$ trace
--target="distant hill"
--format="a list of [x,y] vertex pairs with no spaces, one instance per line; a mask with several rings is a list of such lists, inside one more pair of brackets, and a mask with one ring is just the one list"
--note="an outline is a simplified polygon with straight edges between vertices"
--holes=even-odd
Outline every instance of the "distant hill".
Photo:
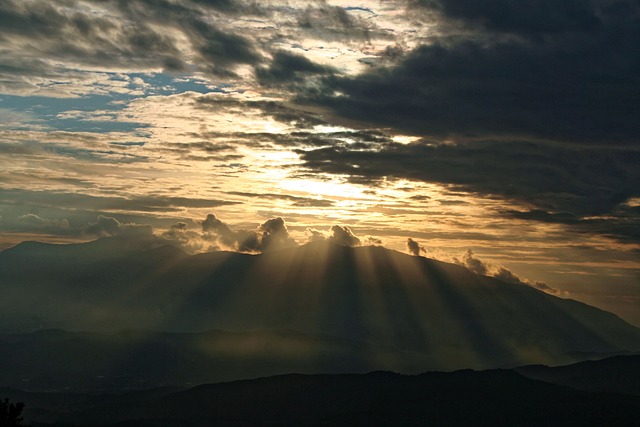
[[[13,332],[52,328],[80,331],[152,330],[170,332],[201,332],[213,330],[271,334],[270,348],[280,348],[290,357],[317,361],[315,372],[326,372],[323,344],[326,337],[344,344],[341,351],[351,348],[352,372],[374,368],[409,373],[431,370],[478,369],[535,364],[555,365],[580,360],[576,354],[604,355],[640,350],[640,331],[612,314],[572,300],[561,299],[524,285],[509,284],[490,277],[477,275],[462,267],[421,257],[413,257],[380,247],[343,247],[324,242],[258,255],[218,252],[189,256],[174,248],[165,246],[145,251],[114,238],[76,245],[50,245],[27,242],[0,253],[0,328]],[[299,345],[274,338],[281,331],[295,331],[316,345]]]
[[[629,394],[614,394],[606,390],[599,393],[587,392],[564,386],[530,379],[512,370],[492,370],[480,372],[465,370],[449,373],[434,372],[411,376],[383,372],[355,375],[304,375],[294,374],[251,380],[205,385],[182,390],[162,389],[116,394],[25,393],[14,390],[0,389],[0,393],[26,403],[25,417],[35,427],[49,425],[97,426],[101,425],[144,426],[273,425],[422,425],[455,426],[459,425],[490,426],[538,425],[551,426],[636,426],[640,412],[640,396]],[[609,366],[613,358],[592,363],[579,369],[586,378]],[[577,369],[577,365],[550,369],[557,372]],[[638,366],[639,358],[628,357],[627,366]]]
[[567,366],[549,367],[540,365],[520,367],[515,369],[518,373],[530,378],[557,384],[569,386],[576,389],[597,392],[612,392],[640,396],[640,356],[618,356],[596,361],[585,361]]

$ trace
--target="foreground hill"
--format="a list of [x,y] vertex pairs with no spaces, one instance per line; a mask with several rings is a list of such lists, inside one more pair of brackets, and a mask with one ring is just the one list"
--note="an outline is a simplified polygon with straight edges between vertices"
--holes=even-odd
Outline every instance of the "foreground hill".
[[[304,375],[294,374],[251,380],[205,385],[182,390],[159,389],[119,394],[74,394],[28,393],[0,388],[0,393],[26,403],[25,417],[36,427],[54,423],[59,426],[69,423],[78,426],[116,425],[120,426],[305,425],[476,425],[509,426],[518,425],[575,426],[636,426],[640,412],[640,396],[628,394],[612,394],[607,387],[615,387],[614,380],[600,393],[582,391],[556,384],[529,379],[513,370],[492,370],[480,372],[466,370],[450,373],[434,372],[412,376],[406,376],[385,372],[377,372],[360,375]],[[546,369],[559,374],[563,371],[579,369],[585,379],[604,369],[621,374],[630,366],[640,366],[639,357],[626,357],[623,363],[613,362],[619,369],[612,369],[612,359],[594,362],[587,367],[572,366]],[[640,378],[634,376],[636,385]]]
[[[84,244],[60,246],[29,242],[0,253],[1,282],[0,325],[7,331],[25,331],[46,327],[91,331],[113,331],[121,329],[152,330],[172,332],[200,332],[214,329],[247,333],[292,330],[318,343],[327,337],[339,341],[357,366],[350,366],[352,373],[373,368],[409,373],[428,370],[479,369],[539,363],[553,365],[585,359],[590,355],[640,350],[640,331],[612,314],[572,300],[560,299],[524,285],[509,284],[489,277],[476,275],[465,268],[421,257],[413,257],[379,247],[351,248],[322,243],[257,255],[220,252],[189,256],[170,246],[144,251],[112,238]],[[269,345],[301,359],[317,362],[315,372],[327,372],[323,357],[324,344],[305,345],[272,339]],[[240,346],[233,355],[242,356]]]

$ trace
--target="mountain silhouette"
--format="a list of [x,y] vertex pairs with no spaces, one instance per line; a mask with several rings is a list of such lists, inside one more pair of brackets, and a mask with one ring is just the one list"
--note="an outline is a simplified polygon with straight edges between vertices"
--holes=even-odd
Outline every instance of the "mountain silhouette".
[[[219,330],[250,334],[271,334],[265,348],[280,348],[287,357],[318,361],[317,372],[323,371],[323,346],[334,339],[356,364],[351,370],[382,369],[410,373],[432,370],[479,369],[537,364],[558,365],[595,356],[640,350],[640,330],[609,313],[573,300],[561,299],[525,285],[505,283],[490,277],[477,275],[462,267],[422,257],[414,257],[380,247],[346,247],[323,242],[256,255],[225,252],[215,252],[189,256],[174,247],[162,246],[147,250],[116,237],[83,244],[57,245],[27,242],[0,253],[0,293],[0,327],[6,332],[28,332],[43,328],[57,328],[74,331],[110,332],[126,329],[189,333]],[[305,337],[305,345],[278,339],[281,331],[292,331]],[[255,347],[246,346],[246,357],[255,357]],[[212,355],[223,351],[212,343]],[[241,346],[234,349],[238,358],[242,353]]]
[[585,361],[567,366],[553,367],[553,368],[542,365],[526,366],[514,369],[519,373],[530,378],[556,384],[564,385],[581,390],[597,392],[610,392],[640,396],[640,356],[617,356],[595,361]]
[[[520,372],[525,367],[514,370],[458,371],[449,373],[431,372],[418,375],[400,375],[389,372],[374,372],[366,374],[318,375],[291,374],[250,380],[201,385],[185,389],[163,388],[123,393],[36,393],[0,388],[0,393],[26,403],[25,417],[32,425],[117,426],[302,425],[482,425],[493,426],[538,425],[552,426],[585,425],[636,426],[640,405],[640,396],[630,393],[616,392],[615,377],[599,385],[604,388],[597,393],[579,390],[552,381],[541,381],[530,378]],[[629,366],[638,366],[638,357],[628,356],[583,364],[544,369],[560,378],[565,372],[572,371],[576,380],[596,377],[603,371],[621,375]],[[638,384],[640,377],[633,376],[626,382]]]

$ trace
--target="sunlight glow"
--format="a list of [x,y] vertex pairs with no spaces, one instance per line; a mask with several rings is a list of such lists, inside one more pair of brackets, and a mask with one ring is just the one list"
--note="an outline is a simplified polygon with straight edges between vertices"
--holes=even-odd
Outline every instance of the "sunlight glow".
[[319,196],[327,196],[342,200],[349,199],[368,199],[371,197],[364,193],[363,189],[357,186],[347,183],[335,180],[327,181],[323,181],[308,179],[291,179],[284,181],[280,184],[281,188],[296,194],[303,194]]
[[396,135],[392,137],[392,141],[403,144],[408,144],[417,141],[421,139],[420,137],[401,135]]

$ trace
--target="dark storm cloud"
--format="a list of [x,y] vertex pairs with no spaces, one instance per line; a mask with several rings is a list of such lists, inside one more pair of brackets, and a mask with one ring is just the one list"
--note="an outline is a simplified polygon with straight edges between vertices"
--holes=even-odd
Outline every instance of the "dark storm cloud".
[[630,198],[639,194],[640,170],[640,151],[634,148],[609,149],[604,147],[565,145],[553,143],[514,141],[478,141],[454,144],[430,143],[423,141],[409,144],[384,144],[379,150],[355,150],[345,147],[298,151],[305,165],[312,170],[328,173],[351,175],[351,181],[372,184],[383,179],[406,179],[440,183],[483,195],[491,195],[535,206],[535,210],[528,214],[505,212],[506,216],[571,225],[581,223],[595,231],[602,229],[595,221],[584,222],[580,218],[598,215],[604,216],[599,222],[617,226],[617,236],[633,238],[634,227],[623,227],[623,222],[637,224],[640,214],[629,209],[619,214],[620,220],[614,222],[611,214]]
[[251,42],[247,39],[238,35],[226,33],[201,20],[195,19],[188,26],[184,28],[191,37],[193,43],[200,56],[200,60],[206,64],[206,70],[217,75],[233,75],[232,66],[239,64],[254,64],[258,62],[260,57]]
[[600,9],[610,6],[614,3],[627,3],[618,1],[534,0],[418,0],[413,4],[442,12],[445,16],[470,22],[495,31],[523,33],[533,33],[579,31],[591,31],[597,29],[601,23],[599,15]]
[[583,147],[540,142],[512,141],[482,141],[454,144],[421,142],[407,144],[386,143],[380,150],[351,150],[347,148],[324,148],[298,152],[307,167],[324,172],[350,175],[375,181],[384,178],[401,178],[456,185],[465,190],[526,201],[552,212],[567,212],[573,215],[595,215],[610,212],[613,208],[638,192],[637,183],[640,179],[640,151],[633,149],[610,150],[605,147]]
[[285,82],[289,84],[293,82],[303,80],[306,76],[329,74],[336,72],[332,68],[326,67],[315,63],[302,56],[283,51],[279,51],[274,54],[269,67],[256,68],[256,74],[259,81],[263,84],[280,83]]
[[532,136],[584,143],[628,143],[637,141],[640,124],[635,118],[639,114],[640,84],[640,55],[633,54],[640,51],[640,25],[629,33],[564,40],[552,43],[503,42],[489,45],[471,40],[453,45],[437,44],[419,47],[395,68],[376,70],[358,77],[326,78],[324,88],[307,96],[307,101],[326,105],[342,116],[398,129],[407,132],[437,137],[489,135],[511,135]]
[[406,243],[408,252],[414,256],[420,256],[422,252],[423,253],[426,253],[426,249],[418,243],[418,242],[411,238],[408,238]]
[[[395,66],[374,68],[358,77],[325,77],[323,88],[300,95],[300,100],[328,107],[340,116],[425,137],[423,141],[405,145],[384,143],[366,148],[337,144],[299,152],[306,166],[312,170],[349,175],[354,182],[373,184],[382,179],[400,178],[453,185],[461,190],[513,200],[531,205],[533,214],[519,214],[521,219],[560,223],[581,230],[637,241],[636,225],[640,217],[636,212],[613,214],[627,199],[640,195],[640,120],[640,4],[628,1],[509,1],[434,0],[411,3],[440,12],[445,19],[440,26],[451,25],[451,30],[406,54]],[[593,215],[602,217],[596,220],[584,220]],[[456,20],[457,24],[447,24],[446,18]]]
[[[359,76],[326,78],[324,87],[301,98],[331,107],[339,115],[423,135],[446,137],[484,135],[533,136],[586,143],[637,143],[640,124],[636,118],[640,111],[640,7],[636,2],[608,0],[578,2],[545,0],[540,2],[500,0],[490,1],[444,0],[435,2],[445,13],[489,23],[491,27],[520,29],[524,34],[549,28],[540,39],[510,37],[488,28],[483,31],[460,31],[454,36],[434,37],[430,44],[417,47],[393,67],[379,67]],[[528,26],[519,21],[531,21]]]

